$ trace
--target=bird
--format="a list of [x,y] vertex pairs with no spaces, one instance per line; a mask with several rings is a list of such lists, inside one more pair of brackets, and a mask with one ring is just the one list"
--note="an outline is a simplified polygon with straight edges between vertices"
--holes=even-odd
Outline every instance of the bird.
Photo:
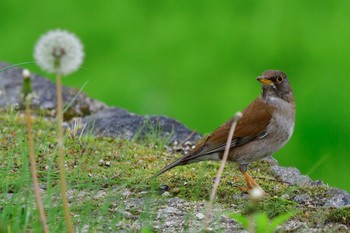
[[[248,189],[258,188],[262,190],[258,183],[248,174],[247,169],[249,164],[271,155],[275,152],[283,147],[290,139],[294,131],[295,119],[295,100],[291,86],[286,74],[279,70],[267,70],[256,78],[262,85],[262,93],[242,111],[242,116],[238,121],[230,144],[230,148],[227,160],[230,162],[234,162],[238,163],[239,169],[243,175],[246,181]],[[235,117],[232,118],[215,130],[208,136],[198,142],[195,147],[182,157],[171,163],[150,178],[152,179],[176,167],[202,161],[214,160],[218,161],[222,160],[230,129]]]

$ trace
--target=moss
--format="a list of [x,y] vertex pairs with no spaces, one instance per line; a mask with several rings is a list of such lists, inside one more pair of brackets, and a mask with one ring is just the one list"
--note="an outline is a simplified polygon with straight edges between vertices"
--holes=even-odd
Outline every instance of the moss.
[[[167,138],[162,141],[158,138],[157,144],[151,141],[152,135],[147,138],[151,140],[140,142],[106,138],[98,138],[91,136],[80,137],[70,134],[65,139],[67,172],[71,187],[88,187],[91,183],[103,187],[109,187],[113,185],[121,185],[133,191],[149,189],[149,177],[174,160],[183,155],[169,153],[161,146],[167,142]],[[202,162],[181,167],[177,167],[159,177],[152,182],[154,187],[159,187],[163,184],[170,186],[170,193],[179,197],[191,200],[208,200],[215,176],[220,165],[218,162]],[[41,136],[36,138],[36,144],[38,148],[36,152],[38,162],[40,178],[44,181],[50,177],[52,186],[58,183],[55,149],[55,124],[37,116],[33,126]],[[218,201],[226,205],[237,202],[236,195],[240,195],[246,186],[245,181],[236,164],[227,164],[218,190]],[[272,179],[272,172],[268,161],[259,161],[250,165],[249,170],[252,177],[268,192],[276,191],[276,187],[282,190],[286,187]],[[15,113],[13,118],[4,116],[6,123],[3,127],[3,133],[16,132],[16,138],[26,138],[25,130],[18,124],[19,114]],[[12,153],[19,148],[12,140],[5,140],[3,154],[18,154],[3,164],[17,168],[11,164],[12,161],[21,161],[20,152]],[[21,176],[15,172],[11,174],[3,174],[9,176]],[[22,146],[27,146],[23,141]]]
[[253,202],[249,201],[245,207],[244,206],[243,214],[249,214],[252,212],[265,212],[270,219],[285,213],[288,212],[295,212],[296,208],[296,203],[294,202],[279,198],[275,197],[267,197],[262,200],[258,203]]
[[[214,162],[208,161],[177,167],[164,174],[158,178],[158,183],[167,185],[171,188],[170,192],[182,198],[193,200],[208,200],[210,192],[220,164],[219,162]],[[225,205],[230,205],[237,202],[237,195],[240,195],[246,191],[246,182],[235,163],[228,163],[225,168],[217,193],[218,198],[217,201]],[[272,178],[272,173],[269,161],[260,161],[251,164],[249,168],[249,172],[254,179],[260,184],[263,189],[269,193],[274,193],[278,189],[284,190],[287,185],[277,181]],[[158,162],[158,169],[160,169],[182,155],[174,155],[174,158],[168,158],[166,162],[161,161],[162,165]],[[245,195],[243,199],[247,199],[247,195]],[[174,188],[175,192],[171,192]]]
[[[71,209],[74,214],[85,216],[93,215],[102,217],[110,222],[127,221],[131,222],[136,218],[141,218],[142,213],[150,217],[157,207],[151,204],[146,205],[138,203],[124,211],[126,208],[121,200],[132,198],[152,201],[156,199],[161,203],[165,203],[168,197],[161,197],[161,185],[167,185],[172,196],[195,201],[208,200],[220,163],[211,161],[198,163],[177,167],[151,181],[149,178],[162,168],[183,155],[178,153],[172,154],[162,146],[167,140],[152,142],[152,135],[144,142],[100,137],[96,137],[89,135],[81,137],[71,134],[66,137],[65,143],[66,159],[65,157],[67,180],[70,190],[75,191]],[[327,222],[337,222],[349,225],[349,208],[334,210],[316,208],[311,206],[328,199],[328,194],[326,186],[293,186],[276,180],[269,161],[263,160],[251,164],[248,169],[249,173],[269,195],[255,206],[254,211],[265,212],[270,219],[287,212],[298,213],[293,218],[302,221],[308,218],[308,222],[315,225]],[[28,170],[27,147],[26,140],[27,136],[19,113],[7,114],[0,114],[1,125],[0,132],[0,176],[2,180],[0,184],[0,191],[5,194],[21,191],[25,187],[30,187],[30,174]],[[38,117],[34,121],[33,127],[36,133],[35,142],[35,151],[40,182],[48,191],[53,196],[52,201],[56,204],[59,200],[59,188],[56,149],[55,123]],[[252,208],[248,195],[245,191],[246,183],[236,164],[230,163],[226,165],[218,190],[216,201],[221,204],[223,208],[232,209],[239,213],[247,214]],[[310,206],[296,203],[292,201],[298,195],[306,195],[313,201]],[[0,205],[6,203],[6,194],[0,197]],[[280,198],[284,194],[288,196],[288,200]],[[93,225],[98,225],[98,217]],[[130,193],[125,194],[126,188]],[[147,205],[149,209],[142,209]]]
[[326,222],[332,222],[341,223],[346,225],[350,225],[350,207],[345,207],[343,208],[336,209],[330,210],[330,211],[327,216]]

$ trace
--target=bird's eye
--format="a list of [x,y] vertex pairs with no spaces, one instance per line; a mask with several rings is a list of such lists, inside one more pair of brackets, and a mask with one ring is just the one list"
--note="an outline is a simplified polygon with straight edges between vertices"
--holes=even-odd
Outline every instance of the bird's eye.
[[283,81],[283,77],[279,76],[275,79],[279,82],[279,83]]

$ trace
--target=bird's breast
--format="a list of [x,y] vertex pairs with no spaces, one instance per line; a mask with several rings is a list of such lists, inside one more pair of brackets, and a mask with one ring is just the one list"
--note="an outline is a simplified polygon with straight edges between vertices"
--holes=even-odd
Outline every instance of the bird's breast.
[[274,103],[279,106],[272,106],[276,108],[273,112],[270,122],[267,127],[266,130],[267,133],[265,137],[253,141],[241,147],[236,148],[232,155],[238,163],[249,163],[263,158],[270,155],[284,146],[292,136],[294,130],[295,114],[294,104],[288,103],[282,100],[278,103]]
[[275,106],[275,111],[273,111],[272,117],[270,123],[267,128],[267,132],[270,136],[271,143],[275,142],[276,150],[280,149],[280,148],[286,144],[293,134],[295,121],[295,108],[294,103],[290,103],[279,99],[271,103]]

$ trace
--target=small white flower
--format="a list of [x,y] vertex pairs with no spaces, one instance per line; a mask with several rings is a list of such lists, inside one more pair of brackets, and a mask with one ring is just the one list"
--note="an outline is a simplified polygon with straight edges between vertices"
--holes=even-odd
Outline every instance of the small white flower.
[[73,34],[69,32],[57,29],[57,30],[50,31],[42,36],[38,41],[35,47],[34,56],[36,62],[42,69],[53,73],[66,75],[78,69],[83,62],[84,54],[83,47],[79,39]]

